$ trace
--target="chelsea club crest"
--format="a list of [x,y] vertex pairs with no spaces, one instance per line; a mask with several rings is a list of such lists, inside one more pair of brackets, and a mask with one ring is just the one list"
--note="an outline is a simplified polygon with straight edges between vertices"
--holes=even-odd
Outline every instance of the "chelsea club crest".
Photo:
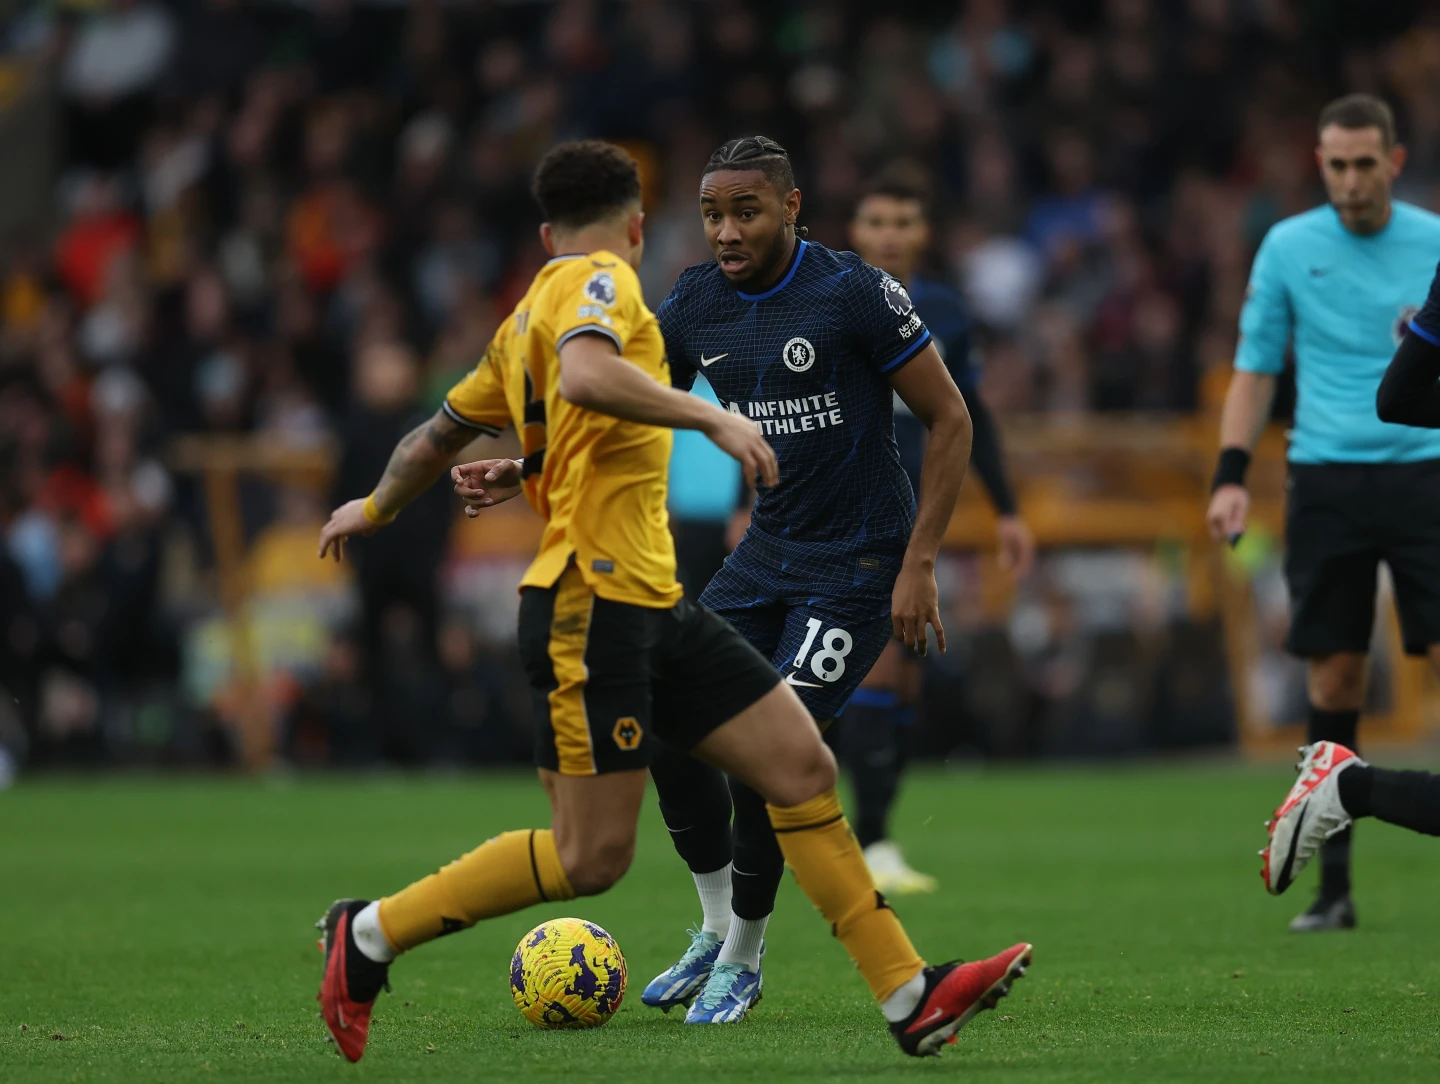
[[796,337],[789,340],[785,345],[782,351],[782,359],[787,367],[796,373],[808,371],[814,364],[816,359],[816,351],[812,344],[806,339],[802,337]]

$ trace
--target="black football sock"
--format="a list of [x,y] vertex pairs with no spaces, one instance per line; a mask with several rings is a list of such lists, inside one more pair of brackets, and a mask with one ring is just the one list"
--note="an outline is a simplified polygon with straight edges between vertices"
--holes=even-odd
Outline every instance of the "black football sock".
[[656,786],[662,815],[676,850],[693,874],[706,874],[722,869],[732,861],[731,798],[724,773],[691,757],[657,743],[650,773]]
[[1340,800],[1351,817],[1373,816],[1385,822],[1426,834],[1440,836],[1440,776],[1432,772],[1383,769],[1367,765],[1356,765],[1340,772],[1338,784]]
[[[1350,866],[1353,825],[1333,836],[1322,845],[1320,856],[1321,871],[1320,882],[1320,896],[1326,900],[1341,898],[1350,895]],[[1359,710],[1327,711],[1311,705],[1307,738],[1310,743],[1326,740],[1337,742],[1356,752]]]
[[772,913],[784,869],[784,859],[763,797],[733,778],[729,783],[734,805],[734,850],[732,888],[732,911],[737,918],[751,921],[763,919]]
[[899,707],[898,696],[889,690],[862,689],[856,692],[838,726],[842,728],[839,742],[845,765],[850,774],[856,802],[855,834],[862,848],[887,838],[889,815],[898,791],[904,760],[900,728],[896,726],[894,716]]

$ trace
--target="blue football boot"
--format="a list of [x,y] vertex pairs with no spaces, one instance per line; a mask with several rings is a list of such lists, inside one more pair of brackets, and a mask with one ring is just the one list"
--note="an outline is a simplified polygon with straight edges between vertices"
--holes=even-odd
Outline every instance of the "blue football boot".
[[[763,989],[763,965],[752,972],[739,963],[717,963],[713,966],[708,979],[686,1015],[686,1024],[722,1024],[739,1022],[761,1000]],[[762,944],[761,954],[763,962],[764,948]]]
[[658,1008],[667,1013],[677,1005],[688,1005],[706,984],[721,948],[721,940],[712,932],[692,928],[687,931],[691,937],[691,943],[678,962],[659,975],[647,985],[641,996],[642,1003],[648,1006]]

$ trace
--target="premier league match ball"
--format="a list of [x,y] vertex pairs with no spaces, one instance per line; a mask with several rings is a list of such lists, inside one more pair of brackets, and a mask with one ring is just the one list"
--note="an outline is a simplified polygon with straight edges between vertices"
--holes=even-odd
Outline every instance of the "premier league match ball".
[[625,960],[615,939],[599,926],[573,917],[549,920],[527,933],[515,950],[511,967],[511,989],[514,1002],[526,1019],[542,1028],[589,1028],[604,1025],[619,1008],[625,991],[627,975]]

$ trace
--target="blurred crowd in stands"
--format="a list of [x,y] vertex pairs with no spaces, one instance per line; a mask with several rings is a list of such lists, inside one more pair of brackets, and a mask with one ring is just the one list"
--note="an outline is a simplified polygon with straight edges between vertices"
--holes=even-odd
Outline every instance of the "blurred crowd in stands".
[[329,489],[268,482],[240,486],[254,587],[330,589],[361,604],[337,603],[290,692],[274,692],[286,756],[299,761],[459,762],[524,755],[523,701],[475,629],[440,603],[452,504],[443,486],[359,552],[356,575],[313,561],[313,533],[332,499],[368,492],[394,443],[474,360],[543,259],[527,185],[530,168],[553,141],[586,135],[622,141],[643,165],[648,213],[646,289],[653,306],[685,265],[708,258],[694,201],[699,172],[712,148],[732,135],[761,131],[791,149],[812,238],[841,248],[854,197],[881,166],[909,160],[929,178],[938,228],[932,268],[963,286],[977,324],[985,396],[1002,417],[1019,412],[1193,411],[1206,396],[1206,373],[1227,366],[1253,248],[1272,222],[1320,202],[1311,156],[1317,108],[1342,89],[1380,92],[1395,104],[1411,154],[1400,195],[1432,206],[1440,176],[1440,23],[1397,5],[1258,0],[966,0],[961,4],[629,0],[263,3],[255,0],[49,2],[12,5],[5,30],[6,80],[24,80],[51,104],[58,152],[44,163],[54,199],[0,241],[0,679],[0,776],[7,760],[226,759],[224,690],[195,676],[222,633],[204,483],[168,455],[178,434],[253,434],[273,448],[338,449],[339,473]]

